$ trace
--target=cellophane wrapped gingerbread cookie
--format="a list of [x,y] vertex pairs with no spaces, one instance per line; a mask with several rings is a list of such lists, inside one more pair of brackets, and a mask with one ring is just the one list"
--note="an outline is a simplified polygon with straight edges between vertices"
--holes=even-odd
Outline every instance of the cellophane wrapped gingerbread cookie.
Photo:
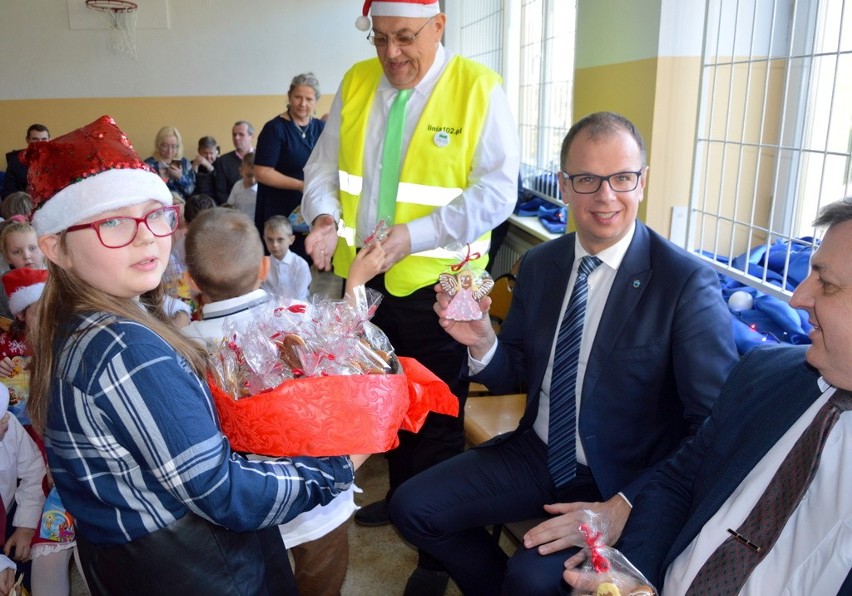
[[639,570],[634,567],[621,552],[616,549],[603,544],[603,538],[607,534],[604,519],[590,510],[583,511],[585,519],[577,529],[585,546],[578,556],[585,556],[585,560],[576,570],[577,581],[573,583],[572,596],[657,596],[658,592],[648,581]]
[[494,284],[493,280],[484,268],[475,266],[475,262],[480,258],[479,253],[470,254],[469,245],[466,245],[466,249],[458,264],[451,266],[451,271],[440,274],[439,281],[443,289],[451,298],[446,310],[445,318],[458,321],[468,321],[480,319],[483,314],[478,302],[490,293]]

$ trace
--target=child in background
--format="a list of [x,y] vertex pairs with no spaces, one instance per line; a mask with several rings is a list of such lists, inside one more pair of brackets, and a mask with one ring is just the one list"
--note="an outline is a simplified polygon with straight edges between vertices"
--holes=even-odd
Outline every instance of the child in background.
[[25,221],[29,218],[33,208],[32,199],[26,192],[18,191],[8,195],[0,203],[0,215],[4,220],[8,220],[14,216],[19,215],[23,217]]
[[[29,223],[18,218],[23,216],[14,216],[14,218],[4,223],[0,235],[0,249],[6,262],[11,269],[22,268],[45,269],[45,264],[44,256],[39,248],[35,231]],[[0,316],[12,318],[12,314],[8,305],[8,297],[4,290],[0,290]]]
[[311,277],[310,268],[306,260],[289,250],[295,239],[291,224],[288,218],[282,215],[271,216],[265,223],[263,238],[270,256],[269,275],[260,287],[273,294],[290,297],[300,300],[307,300]]
[[37,207],[32,220],[51,271],[29,337],[33,350],[30,414],[35,428],[43,432],[53,479],[76,523],[77,546],[87,582],[93,594],[223,593],[260,595],[296,593],[289,563],[276,526],[315,506],[328,502],[352,484],[355,470],[367,456],[349,456],[248,461],[233,452],[222,433],[205,380],[206,353],[171,326],[160,309],[163,278],[178,214],[164,181],[145,165],[111,117],[105,117],[48,143],[31,144],[25,151]]
[[[4,386],[9,385],[9,410],[35,441],[43,458],[46,457],[41,439],[29,428],[30,422],[26,407],[30,375],[27,368],[30,353],[26,338],[26,324],[34,303],[40,298],[48,275],[47,271],[23,268],[10,271],[2,277],[3,286],[10,298],[10,307],[15,320],[9,331],[0,335],[0,379]],[[34,536],[31,546],[32,562],[30,577],[27,578],[34,594],[66,595],[70,594],[69,562],[73,554],[74,545],[73,521],[66,513],[48,475],[48,482],[45,490],[50,490],[41,519],[40,531],[45,525],[56,526],[62,525],[61,533],[41,531]]]
[[31,305],[37,301],[41,294],[47,279],[47,271],[24,268],[11,270],[2,276],[2,285],[9,298],[9,308],[14,319],[8,330],[0,334],[0,382],[9,387],[11,398],[10,409],[23,425],[29,425],[30,421],[26,413],[26,402],[29,392],[29,372],[27,368],[31,354],[26,336],[27,320]]
[[[202,310],[203,320],[196,321],[182,330],[185,334],[198,340],[212,351],[222,342],[225,325],[251,318],[253,308],[267,302],[270,297],[260,286],[268,265],[253,219],[235,210],[220,208],[204,212],[190,226],[186,240],[186,252],[190,278],[206,299]],[[355,510],[354,489],[350,489],[327,504],[303,513],[280,527],[282,539],[293,555],[297,587],[302,596],[311,596],[339,594],[348,567],[348,519]],[[384,256],[379,244],[360,251],[352,265],[347,283],[347,292],[351,297],[354,287],[362,285],[380,271]]]
[[4,257],[11,268],[20,268],[25,267],[40,269],[44,269],[44,256],[39,247],[35,230],[29,223],[13,220],[5,224],[0,234],[0,243]]
[[254,153],[247,153],[242,159],[239,169],[239,173],[242,178],[236,182],[232,188],[229,196],[226,205],[232,206],[244,213],[250,218],[254,219],[257,195],[257,184],[254,172]]
[[[0,495],[4,507],[3,516],[4,527],[0,538],[4,538],[9,534],[8,526],[16,528],[5,541],[3,552],[12,559],[24,561],[30,558],[31,542],[39,525],[43,506],[45,501],[42,484],[45,474],[45,467],[42,456],[33,440],[17,419],[8,412],[9,393],[5,386],[0,383]],[[11,510],[14,504],[15,508],[13,519],[7,518],[5,514]]]

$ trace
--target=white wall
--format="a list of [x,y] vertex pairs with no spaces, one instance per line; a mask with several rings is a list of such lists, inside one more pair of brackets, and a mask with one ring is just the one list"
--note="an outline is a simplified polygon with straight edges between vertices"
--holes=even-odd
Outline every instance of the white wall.
[[[374,49],[353,25],[362,5],[360,0],[138,0],[141,10],[168,11],[168,28],[137,28],[137,60],[112,52],[110,32],[105,29],[72,29],[66,0],[0,0],[0,100],[105,97],[256,95],[284,94],[294,74],[311,70],[318,76],[322,93],[333,93],[347,68],[356,61],[374,56]],[[67,0],[80,7],[85,0]],[[0,126],[7,126],[0,114]]]

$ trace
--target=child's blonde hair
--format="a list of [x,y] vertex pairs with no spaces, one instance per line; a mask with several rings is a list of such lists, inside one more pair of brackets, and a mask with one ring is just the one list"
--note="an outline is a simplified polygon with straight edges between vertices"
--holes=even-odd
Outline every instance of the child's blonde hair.
[[186,263],[190,275],[203,294],[210,300],[215,302],[244,295],[257,288],[260,269],[264,255],[262,242],[253,221],[239,210],[214,208],[202,211],[189,226],[185,242]]
[[36,231],[30,223],[11,220],[9,221],[3,222],[2,229],[0,232],[0,250],[5,257],[7,254],[7,247],[6,245],[8,237],[13,233],[31,233],[36,236]]
[[251,152],[244,155],[241,161],[242,167],[254,167],[255,163],[254,153]]
[[267,219],[264,224],[264,232],[269,231],[283,231],[286,235],[291,236],[293,235],[293,231],[291,223],[287,217],[283,215],[274,215]]

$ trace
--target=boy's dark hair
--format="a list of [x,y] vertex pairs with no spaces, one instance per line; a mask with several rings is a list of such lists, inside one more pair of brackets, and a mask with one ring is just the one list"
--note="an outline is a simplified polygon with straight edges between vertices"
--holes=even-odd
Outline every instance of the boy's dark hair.
[[195,194],[187,198],[184,208],[184,217],[187,224],[191,223],[198,215],[201,211],[214,208],[216,205],[215,200],[207,194]]
[[238,210],[213,207],[200,213],[189,227],[185,240],[186,263],[190,275],[203,294],[211,301],[215,302],[245,295],[257,288],[260,269],[263,258],[263,245],[253,220]]

